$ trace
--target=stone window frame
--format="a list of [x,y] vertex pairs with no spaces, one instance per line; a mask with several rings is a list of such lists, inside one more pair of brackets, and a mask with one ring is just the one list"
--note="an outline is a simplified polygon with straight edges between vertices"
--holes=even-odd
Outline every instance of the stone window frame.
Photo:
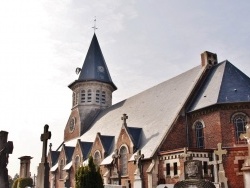
[[[205,148],[204,132],[205,124],[203,120],[201,119],[196,120],[193,124],[192,127],[192,128],[195,132],[196,147],[199,148]],[[201,127],[198,129],[202,129],[202,136],[199,137],[199,139],[197,139],[197,131],[198,133],[197,128],[197,124],[200,123]],[[201,141],[203,145],[202,146],[200,145],[201,143]]]
[[[249,123],[249,116],[245,113],[241,112],[237,112],[233,114],[232,115],[230,119],[231,124],[232,123],[234,127],[235,143],[236,144],[247,144],[247,141],[245,139],[243,140],[240,139],[240,134],[245,133],[246,131],[246,127],[245,127],[247,123],[248,121]],[[239,131],[238,131],[236,123],[239,124],[240,124],[240,122],[236,122],[236,117],[237,119],[241,118],[239,119],[244,119],[243,121],[243,125],[241,126],[244,126],[240,128],[243,130]]]
[[99,105],[100,101],[100,90],[96,90],[96,103],[98,103]]
[[63,178],[63,169],[65,165],[63,157],[61,160],[60,158],[59,169],[59,179],[62,180]]
[[87,101],[88,103],[92,102],[92,91],[93,90],[89,89],[87,91]]
[[[122,176],[127,176],[128,174],[128,158],[129,150],[127,145],[125,144],[124,144],[120,146],[119,151],[120,158],[119,161],[119,165],[120,163],[119,167],[121,175]],[[124,148],[125,153],[122,153],[122,149]]]
[[101,103],[104,104],[106,103],[106,93],[107,92],[103,91],[101,93]]
[[[76,170],[80,167],[81,163],[81,159],[80,155],[76,155],[74,159],[74,163],[75,169]],[[77,159],[78,159],[78,160],[77,161]]]
[[[93,155],[93,160],[96,165],[99,166],[101,162],[102,157],[101,152],[100,150],[96,150]],[[96,155],[97,156],[98,154],[99,158],[97,159]]]
[[80,92],[81,92],[81,103],[85,103],[86,101],[86,92],[83,88]]

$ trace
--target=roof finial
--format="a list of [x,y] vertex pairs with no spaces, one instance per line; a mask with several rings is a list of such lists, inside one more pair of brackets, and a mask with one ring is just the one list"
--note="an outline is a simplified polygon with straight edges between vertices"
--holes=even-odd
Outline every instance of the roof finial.
[[95,32],[95,30],[99,28],[96,27],[96,15],[94,21],[94,26],[92,27],[94,30],[94,34]]

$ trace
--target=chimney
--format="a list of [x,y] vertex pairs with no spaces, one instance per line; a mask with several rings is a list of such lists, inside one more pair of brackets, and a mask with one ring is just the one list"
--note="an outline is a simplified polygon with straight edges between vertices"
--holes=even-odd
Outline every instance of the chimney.
[[206,66],[207,68],[208,69],[212,67],[218,63],[217,58],[217,54],[206,51],[202,53],[201,56],[201,63],[202,67]]

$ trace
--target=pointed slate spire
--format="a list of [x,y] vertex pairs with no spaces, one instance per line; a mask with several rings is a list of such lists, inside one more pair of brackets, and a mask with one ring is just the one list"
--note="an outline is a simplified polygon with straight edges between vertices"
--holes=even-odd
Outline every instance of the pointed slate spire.
[[106,83],[111,84],[115,91],[117,89],[110,76],[109,71],[104,58],[100,47],[95,33],[94,34],[92,40],[85,59],[84,63],[82,67],[81,72],[77,81],[75,82],[88,81],[98,81]]

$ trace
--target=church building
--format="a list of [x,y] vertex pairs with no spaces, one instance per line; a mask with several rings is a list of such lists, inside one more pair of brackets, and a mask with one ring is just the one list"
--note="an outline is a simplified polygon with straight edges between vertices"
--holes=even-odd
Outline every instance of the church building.
[[[48,158],[50,169],[50,175],[49,179],[51,188],[75,187],[75,173],[78,167],[87,164],[89,155],[93,157],[95,164],[100,167],[104,184],[122,185],[126,187],[136,188],[135,184],[139,183],[144,188],[155,188],[160,184],[172,185],[184,178],[184,163],[187,156],[202,161],[202,167],[203,177],[217,184],[226,184],[232,188],[244,188],[242,167],[245,157],[249,154],[246,140],[240,138],[241,134],[246,132],[246,125],[250,116],[250,78],[243,73],[227,60],[218,63],[216,54],[206,51],[201,54],[201,63],[197,62],[197,66],[181,74],[116,104],[112,104],[112,94],[117,88],[113,82],[99,44],[96,34],[94,34],[84,62],[82,68],[77,68],[80,77],[67,86],[72,90],[72,108],[64,129],[64,139],[57,150],[49,149]],[[224,179],[219,175],[223,169]],[[217,156],[215,151],[225,151],[218,154]]]

